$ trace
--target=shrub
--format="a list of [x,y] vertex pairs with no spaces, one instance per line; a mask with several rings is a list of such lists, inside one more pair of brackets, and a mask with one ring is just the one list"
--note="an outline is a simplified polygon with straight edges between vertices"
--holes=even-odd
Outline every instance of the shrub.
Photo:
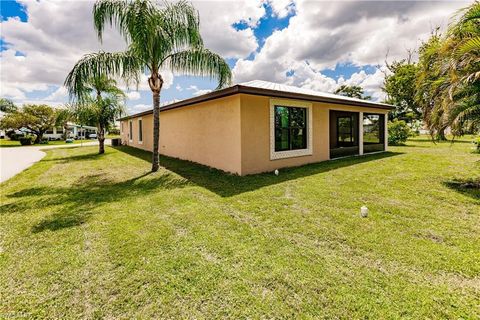
[[48,144],[49,143],[49,139],[47,138],[42,138],[39,143],[40,144]]
[[35,139],[35,137],[33,136],[28,135],[24,137],[20,137],[19,140],[21,145],[32,145],[34,143]]
[[405,121],[401,120],[394,119],[393,121],[388,123],[388,141],[389,145],[403,145],[407,140],[410,135],[411,137],[411,130],[409,126],[407,125]]
[[16,131],[12,130],[11,131],[7,131],[6,134],[6,135],[10,140],[15,141],[20,141],[18,140],[25,135],[22,134],[18,134],[14,132]]
[[475,144],[475,149],[477,153],[480,153],[480,137],[475,138],[473,141],[474,146]]
[[108,133],[110,135],[118,135],[120,134],[120,130],[117,128],[111,128]]

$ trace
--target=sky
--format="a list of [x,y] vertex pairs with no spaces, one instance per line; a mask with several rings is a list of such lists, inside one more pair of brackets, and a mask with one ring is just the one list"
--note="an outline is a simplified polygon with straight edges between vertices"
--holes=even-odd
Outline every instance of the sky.
[[[457,11],[473,2],[466,1],[314,1],[292,0],[240,0],[236,1],[191,1],[200,13],[200,27],[205,46],[224,57],[232,69],[234,84],[255,80],[271,81],[331,93],[342,84],[362,86],[377,102],[385,98],[381,88],[386,70],[384,63],[405,58],[408,51],[416,50],[436,27],[444,31]],[[93,28],[92,15],[93,0],[0,0],[1,7],[0,30],[0,96],[11,99],[17,104],[38,103],[61,106],[68,102],[67,92],[62,85],[68,72],[84,54],[100,51],[123,51],[127,45],[115,29],[105,29],[103,43],[99,42]],[[162,75],[165,81],[160,97],[163,104],[209,92],[216,87],[216,82],[208,79],[173,73],[164,69]],[[145,75],[138,87],[123,87],[127,93],[127,112],[131,114],[151,109],[151,96]]]

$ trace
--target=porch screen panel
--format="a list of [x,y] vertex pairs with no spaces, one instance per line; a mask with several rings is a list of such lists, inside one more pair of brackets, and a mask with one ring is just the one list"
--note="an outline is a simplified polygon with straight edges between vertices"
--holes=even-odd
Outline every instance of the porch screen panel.
[[381,114],[375,114],[365,113],[363,119],[363,135],[364,153],[375,152],[384,150],[384,129],[385,127],[384,120],[385,115]]

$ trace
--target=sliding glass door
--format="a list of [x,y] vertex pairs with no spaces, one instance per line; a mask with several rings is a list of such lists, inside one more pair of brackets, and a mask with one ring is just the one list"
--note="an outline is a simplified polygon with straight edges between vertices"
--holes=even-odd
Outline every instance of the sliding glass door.
[[331,110],[330,113],[330,158],[335,158],[359,154],[359,114],[354,112],[337,111]]

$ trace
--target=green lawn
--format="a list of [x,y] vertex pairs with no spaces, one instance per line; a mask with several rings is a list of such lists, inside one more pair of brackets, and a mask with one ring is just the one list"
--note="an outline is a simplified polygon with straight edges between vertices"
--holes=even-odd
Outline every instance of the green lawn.
[[[480,191],[475,183],[480,180],[480,155],[471,153],[469,142],[431,144],[427,139],[417,139],[402,147],[391,147],[389,153],[333,161],[280,171],[278,178],[272,174],[237,177],[179,160],[161,158],[165,169],[150,175],[149,153],[125,147],[109,148],[103,156],[96,155],[96,147],[51,150],[42,161],[1,185],[0,234],[0,318],[182,318],[319,318],[372,319],[478,318],[480,314]],[[361,205],[367,205],[370,210],[369,218],[359,218]]]
[[[60,145],[64,145],[77,144],[95,141],[97,141],[96,140],[89,140],[75,140],[74,139],[72,143],[66,143],[66,142],[62,140],[54,141],[49,141],[48,144],[35,144],[35,146],[41,146]],[[21,145],[19,141],[14,141],[7,139],[0,139],[0,148],[5,147],[20,147]]]

